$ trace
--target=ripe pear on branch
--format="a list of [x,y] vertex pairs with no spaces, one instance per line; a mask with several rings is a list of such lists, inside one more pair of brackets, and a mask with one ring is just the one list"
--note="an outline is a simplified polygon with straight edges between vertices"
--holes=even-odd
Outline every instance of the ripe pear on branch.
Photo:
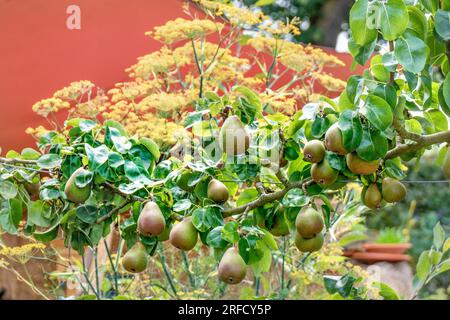
[[131,273],[139,273],[143,271],[147,268],[148,262],[148,256],[142,243],[138,242],[137,241],[131,249],[127,251],[122,259],[122,264],[125,270]]
[[72,173],[65,186],[64,192],[68,200],[75,203],[82,203],[86,201],[89,197],[91,193],[91,185],[90,183],[83,187],[78,187],[75,182],[77,176],[83,174],[87,171],[82,166]]
[[290,233],[289,226],[284,213],[284,207],[281,206],[281,208],[279,208],[277,213],[275,214],[273,223],[271,229],[269,230],[271,234],[278,237],[279,236],[285,236],[289,234]]
[[337,180],[338,176],[339,173],[330,166],[329,162],[325,159],[322,162],[318,163],[314,163],[311,167],[311,176],[314,181],[318,184],[322,186],[326,186],[332,184]]
[[227,187],[220,181],[216,179],[212,179],[208,184],[207,191],[207,197],[217,203],[221,204],[227,201],[229,197],[229,192]]
[[188,251],[194,248],[197,242],[198,238],[198,232],[192,222],[192,217],[185,217],[181,222],[175,224],[170,232],[169,239],[170,243],[175,247],[179,249],[184,251]]
[[250,145],[250,136],[241,121],[236,115],[232,115],[225,120],[220,130],[219,135],[219,148],[229,156],[234,156],[244,154],[248,149]]
[[346,155],[346,160],[347,166],[351,172],[361,175],[368,175],[376,172],[380,164],[380,159],[375,160],[371,161],[366,161],[362,159],[355,153],[350,153]]
[[334,152],[341,155],[345,155],[346,154],[350,152],[344,148],[342,133],[339,128],[337,123],[334,123],[327,131],[325,135],[325,145],[327,150]]
[[386,202],[393,203],[398,202],[403,200],[406,196],[407,191],[405,186],[399,181],[388,177],[387,177],[383,179],[382,184],[382,194],[383,198]]
[[158,205],[155,202],[151,201],[146,203],[140,214],[137,222],[138,226],[138,230],[140,234],[147,236],[157,236],[161,234],[164,230],[166,226],[165,219]]
[[322,231],[324,224],[322,216],[318,211],[311,207],[304,207],[299,213],[296,218],[295,224],[297,231],[302,237],[307,238],[311,238]]
[[376,183],[374,183],[369,186],[364,188],[362,194],[361,194],[363,202],[366,206],[372,209],[376,209],[380,208],[382,200],[382,195]]
[[324,242],[324,238],[323,233],[319,233],[316,235],[310,238],[306,238],[301,236],[298,232],[296,232],[294,241],[297,248],[302,252],[314,252],[320,250],[322,247]]
[[311,140],[305,144],[303,151],[304,159],[305,161],[313,163],[318,163],[322,161],[325,156],[325,147],[323,142],[318,140]]
[[450,147],[449,145],[446,156],[444,160],[443,167],[443,171],[446,178],[450,180]]
[[239,253],[238,249],[231,247],[223,255],[219,264],[218,271],[218,275],[220,280],[228,284],[234,285],[239,283],[245,278],[247,271],[247,267],[245,262]]

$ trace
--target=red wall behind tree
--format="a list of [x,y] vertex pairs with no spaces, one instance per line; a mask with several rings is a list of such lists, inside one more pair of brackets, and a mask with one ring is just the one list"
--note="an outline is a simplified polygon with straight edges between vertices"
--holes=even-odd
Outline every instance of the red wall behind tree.
[[[26,146],[34,146],[34,140],[24,132],[26,128],[45,124],[45,120],[33,113],[30,107],[37,101],[51,96],[53,92],[76,80],[90,80],[105,89],[111,88],[115,83],[128,79],[124,69],[134,63],[138,57],[160,48],[159,43],[145,36],[144,32],[171,19],[184,15],[180,0],[19,0],[0,0],[0,146],[4,155],[10,149],[19,150]],[[81,30],[70,30],[66,27],[67,7],[74,4],[81,8]],[[346,54],[336,54],[346,63],[346,67],[328,70],[341,79],[347,79],[350,74],[351,57]]]

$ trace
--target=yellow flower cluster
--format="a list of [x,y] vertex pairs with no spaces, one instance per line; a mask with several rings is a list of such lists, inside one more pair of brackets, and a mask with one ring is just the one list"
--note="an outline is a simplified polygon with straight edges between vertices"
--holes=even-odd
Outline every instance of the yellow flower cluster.
[[335,78],[330,75],[324,73],[314,72],[312,76],[314,78],[318,80],[323,87],[330,91],[339,91],[343,90],[346,86],[346,82],[343,81],[339,79]]
[[71,105],[69,103],[58,98],[47,98],[49,99],[44,99],[36,103],[32,106],[32,110],[36,113],[41,116],[46,117],[51,113],[55,113],[59,111],[64,109],[68,109]]
[[219,23],[209,20],[203,20],[197,19],[189,20],[181,18],[177,18],[177,19],[169,21],[164,25],[162,26],[155,27],[153,31],[146,32],[146,35],[150,36],[157,40],[164,42],[166,44],[173,44],[173,43],[185,40],[199,38],[197,37],[204,36],[215,32],[219,32],[223,29],[223,24]]
[[68,86],[59,90],[54,93],[53,97],[65,100],[75,100],[79,99],[85,94],[90,92],[95,88],[95,84],[94,84],[90,81],[86,80],[82,80],[82,81],[73,82]]
[[43,135],[49,131],[48,129],[42,126],[39,126],[35,128],[28,127],[25,131],[26,133],[34,136],[38,139]]
[[111,96],[110,101],[114,103],[124,100],[129,101],[133,101],[140,97],[148,95],[156,90],[160,90],[162,86],[162,80],[158,79],[150,80],[143,80],[139,78],[135,81],[126,82],[122,83],[117,83],[114,88],[109,90],[108,93]]
[[45,248],[46,246],[44,244],[40,243],[31,243],[16,247],[8,247],[6,246],[0,249],[0,256],[3,256],[20,262],[23,263],[27,262],[31,257],[33,255],[38,251],[42,252]]
[[175,111],[176,112],[185,108],[190,105],[197,96],[192,97],[183,93],[171,93],[162,92],[158,93],[151,94],[142,99],[136,106],[137,110],[144,113],[152,110],[152,109],[156,111],[170,113]]
[[289,34],[296,36],[300,35],[301,33],[299,28],[300,20],[298,17],[294,17],[294,18],[286,23],[282,21],[276,21],[275,23],[269,24],[263,24],[259,26],[259,29],[273,35],[273,36],[277,37],[281,36],[285,36]]
[[143,79],[150,79],[151,75],[154,78],[161,74],[171,71],[176,65],[176,62],[173,53],[173,51],[166,47],[162,47],[159,51],[154,52],[138,58],[138,63],[126,69],[126,73],[127,71],[131,77]]
[[264,14],[258,11],[254,11],[250,9],[243,7],[238,7],[216,1],[208,0],[193,0],[213,15],[226,18],[231,24],[236,25],[253,25],[258,24],[268,18]]
[[293,115],[297,110],[298,100],[294,96],[290,94],[286,94],[282,95],[275,92],[269,93],[264,93],[260,95],[261,100],[263,104],[269,106],[272,110],[270,111],[276,112],[280,112],[287,115]]

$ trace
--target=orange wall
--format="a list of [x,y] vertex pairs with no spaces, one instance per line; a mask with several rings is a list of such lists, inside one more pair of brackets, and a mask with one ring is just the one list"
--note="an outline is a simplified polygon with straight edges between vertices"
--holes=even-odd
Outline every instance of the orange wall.
[[[173,18],[184,16],[180,0],[19,0],[0,0],[0,145],[3,154],[10,149],[19,149],[25,146],[34,146],[33,139],[25,134],[25,128],[46,124],[44,120],[32,112],[31,107],[38,100],[49,97],[57,90],[76,80],[90,80],[105,89],[111,88],[113,84],[126,79],[125,68],[135,63],[137,57],[158,49],[161,44],[145,36],[144,32]],[[66,26],[67,13],[66,8],[72,4],[77,4],[81,9],[81,30],[68,30]],[[331,71],[344,80],[349,76],[350,55],[338,55],[347,63],[347,67]]]

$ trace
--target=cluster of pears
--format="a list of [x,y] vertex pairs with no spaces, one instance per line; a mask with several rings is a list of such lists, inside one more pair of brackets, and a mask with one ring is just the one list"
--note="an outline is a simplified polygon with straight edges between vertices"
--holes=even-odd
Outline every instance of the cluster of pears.
[[346,163],[349,170],[355,174],[362,175],[368,175],[376,172],[380,163],[380,158],[372,161],[366,161],[362,159],[354,152],[350,152],[344,147],[342,133],[336,122],[326,132],[324,142],[317,140],[308,141],[303,148],[304,160],[313,163],[311,170],[311,177],[316,183],[322,186],[328,186],[336,182],[339,172],[333,168],[331,166],[325,158],[326,150],[342,155],[346,155]]
[[383,200],[389,203],[393,203],[398,202],[404,199],[407,192],[406,188],[400,181],[393,179],[389,177],[385,177],[382,181],[381,186],[381,192],[377,183],[373,183],[363,188],[361,195],[362,202],[368,207],[372,209],[377,209],[381,207]]
[[76,185],[75,181],[77,177],[87,172],[87,170],[82,167],[80,167],[72,173],[67,182],[64,189],[64,192],[68,200],[77,204],[85,202],[90,196],[91,192],[91,184],[87,184],[87,185],[81,188]]
[[302,252],[312,252],[320,250],[322,248],[324,240],[324,236],[322,232],[324,225],[323,219],[321,214],[316,210],[312,207],[309,206],[302,209],[297,216],[295,223],[296,228],[295,237],[294,241],[297,248]]
[[232,115],[227,118],[224,122],[220,130],[218,140],[220,149],[224,152],[229,156],[234,156],[244,154],[248,149],[250,145],[250,136],[238,116]]

